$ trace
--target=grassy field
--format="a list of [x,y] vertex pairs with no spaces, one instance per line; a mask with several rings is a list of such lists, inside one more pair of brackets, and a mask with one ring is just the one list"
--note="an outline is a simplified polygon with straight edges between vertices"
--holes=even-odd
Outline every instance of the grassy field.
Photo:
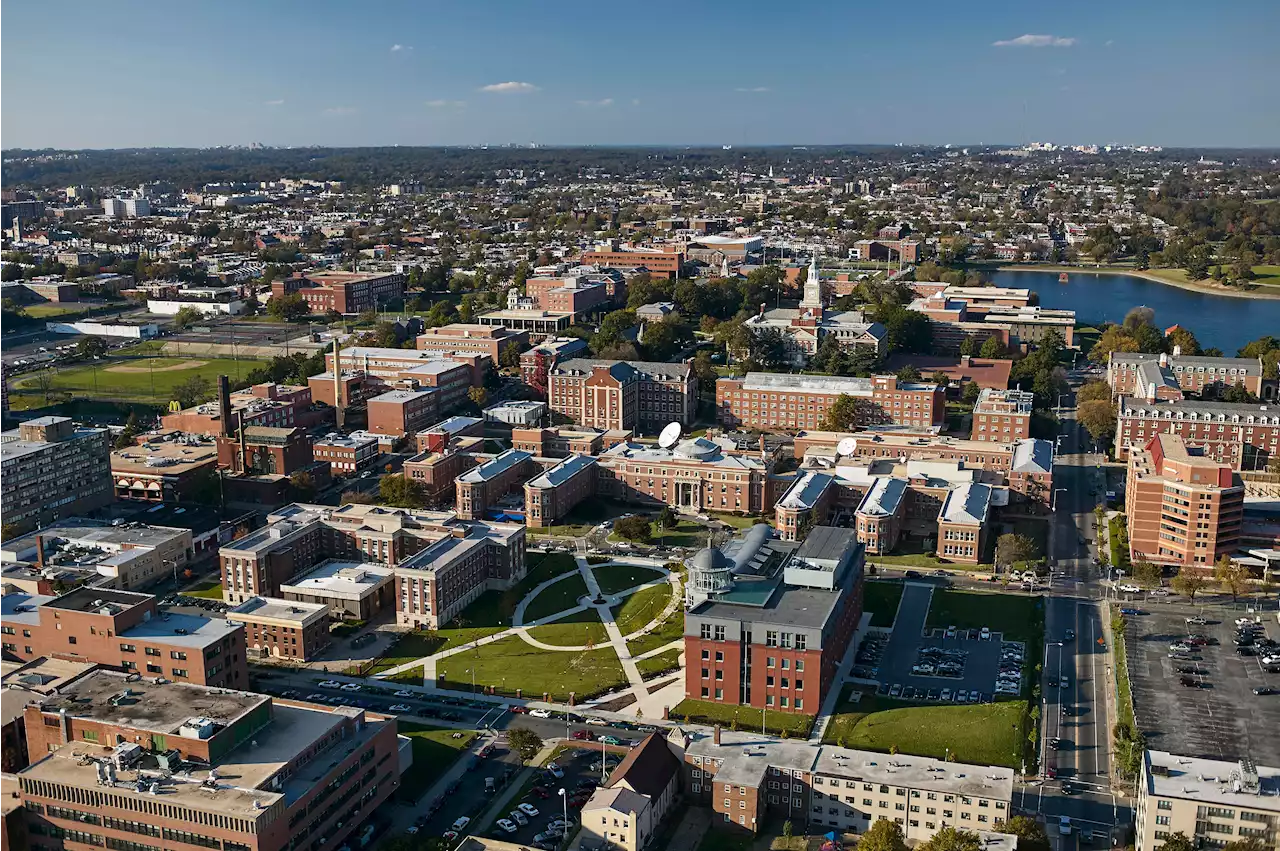
[[606,520],[617,518],[627,513],[630,509],[621,503],[605,499],[585,500],[576,506],[558,524],[537,531],[553,535],[578,537],[587,534],[593,527]]
[[[400,794],[409,801],[415,801],[446,773],[477,735],[473,732],[439,728],[403,721],[397,723],[398,732],[409,737],[411,741],[413,758],[411,768],[402,776]],[[463,732],[462,738],[453,738],[456,732]]]
[[586,609],[553,622],[528,629],[530,635],[538,640],[551,645],[568,646],[592,645],[597,646],[607,644],[608,638],[604,625],[600,620],[595,609]]
[[1108,542],[1110,554],[1111,565],[1117,568],[1128,571],[1131,567],[1127,531],[1127,521],[1125,515],[1120,514],[1108,520]]
[[891,627],[895,619],[897,609],[903,593],[903,583],[895,581],[867,581],[864,587],[864,610],[872,613],[871,625],[875,627]]
[[602,592],[606,594],[613,594],[663,577],[663,573],[647,567],[616,564],[610,564],[592,568],[596,581],[599,585]]
[[196,597],[204,599],[223,600],[223,587],[221,583],[213,580],[204,580],[180,592],[187,596]]
[[851,748],[888,752],[895,747],[899,753],[946,759],[969,763],[1021,767],[1028,732],[1027,703],[1021,700],[972,705],[925,706],[866,695],[856,704],[844,704],[830,722],[824,736],[825,742]]
[[869,556],[868,560],[872,563],[896,567],[911,567],[925,569],[933,569],[944,568],[952,570],[968,570],[983,571],[992,569],[991,564],[973,564],[945,562],[930,553],[916,553],[915,554],[879,555]]
[[666,584],[644,589],[630,596],[620,605],[612,608],[613,618],[624,636],[638,631],[661,614],[671,598],[671,587]]
[[665,619],[652,631],[633,640],[627,640],[628,647],[633,655],[639,655],[683,638],[684,630],[684,613],[683,606],[677,606],[675,611]]
[[[219,375],[226,374],[237,380],[258,365],[251,359],[199,359],[155,357],[147,358],[119,359],[55,370],[51,380],[50,399],[79,397],[84,398],[166,403],[172,398],[174,388],[194,376],[207,378],[211,388]],[[44,406],[46,397],[38,382],[38,375],[28,375],[11,383],[10,397],[13,409],[28,409]],[[123,367],[130,371],[112,371]]]
[[962,629],[988,627],[994,631],[1003,633],[1005,639],[1032,642],[1038,641],[1038,631],[1042,632],[1043,619],[1042,598],[941,589],[934,591],[925,628],[944,628],[952,624]]
[[484,593],[449,624],[450,627],[490,627],[497,631],[510,626],[515,609],[519,602],[540,584],[561,574],[577,570],[577,564],[572,555],[561,553],[550,553],[539,557],[538,553],[530,553],[528,571],[525,578],[517,586],[505,591],[490,590]]
[[587,595],[588,589],[582,575],[569,575],[541,591],[526,606],[523,619],[527,623],[576,607],[579,598]]
[[71,316],[88,313],[95,307],[100,307],[100,305],[82,304],[44,303],[46,304],[33,304],[24,306],[23,311],[27,316],[37,319],[53,319],[58,317]]
[[[500,627],[485,626],[464,628],[451,626],[438,630],[429,630],[406,633],[367,669],[366,674],[375,674],[442,651],[465,645],[501,631]],[[421,682],[420,672],[415,681]]]
[[682,651],[677,647],[651,657],[635,662],[643,678],[650,678],[660,674],[678,669],[679,663],[679,656]]
[[436,671],[447,687],[469,690],[472,676],[470,671],[474,666],[476,686],[491,686],[503,693],[512,694],[517,689],[523,689],[526,697],[536,697],[546,693],[555,701],[565,701],[572,691],[580,701],[626,684],[627,680],[616,654],[610,646],[587,652],[562,652],[541,650],[533,647],[516,635],[479,647],[477,651],[460,653],[442,660]]
[[748,706],[733,705],[701,700],[685,699],[670,710],[671,720],[685,720],[712,725],[719,723],[722,727],[756,731],[761,729],[763,711],[763,721],[767,734],[780,735],[785,732],[789,737],[806,737],[812,728],[815,716],[771,710],[763,710]]
[[[717,520],[736,529],[747,529],[757,524],[768,522],[765,518],[749,516],[742,516],[725,512],[707,512],[712,519]],[[704,540],[698,544],[700,546],[705,545],[705,537]]]
[[[1160,268],[1147,270],[1147,275],[1176,284],[1196,286],[1211,288],[1216,282],[1211,279],[1197,281],[1191,280],[1184,269]],[[1254,265],[1253,269],[1254,279],[1249,284],[1269,289],[1280,287],[1280,266],[1270,265]]]

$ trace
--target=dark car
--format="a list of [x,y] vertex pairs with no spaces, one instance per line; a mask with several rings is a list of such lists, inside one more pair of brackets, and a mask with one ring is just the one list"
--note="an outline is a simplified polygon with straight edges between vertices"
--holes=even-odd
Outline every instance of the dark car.
[[1122,615],[1137,615],[1141,614],[1141,610],[1134,608],[1126,608],[1128,607],[1119,609]]
[[1060,738],[1056,737],[1053,737],[1047,740],[1047,745],[1050,749],[1057,750],[1061,747],[1062,742]]
[[1277,689],[1265,686],[1257,687],[1252,689],[1253,693],[1260,696],[1267,695],[1273,695],[1277,693]]
[[1183,687],[1194,688],[1200,687],[1200,683],[1191,677],[1184,676],[1180,678],[1180,682]]
[[1238,646],[1235,651],[1237,655],[1247,657],[1253,657],[1257,655],[1257,651],[1253,648],[1248,646]]
[[904,575],[907,578],[921,578],[922,574],[916,570],[907,570]]

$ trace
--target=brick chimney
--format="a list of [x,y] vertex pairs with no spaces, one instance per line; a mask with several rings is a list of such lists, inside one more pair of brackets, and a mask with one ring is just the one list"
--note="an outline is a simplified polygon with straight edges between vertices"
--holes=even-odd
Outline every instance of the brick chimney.
[[721,725],[715,725],[713,731],[713,744],[717,745],[721,744]]
[[225,375],[218,375],[217,388],[221,434],[225,437],[231,437],[234,433],[231,426],[231,409],[229,383],[229,378]]

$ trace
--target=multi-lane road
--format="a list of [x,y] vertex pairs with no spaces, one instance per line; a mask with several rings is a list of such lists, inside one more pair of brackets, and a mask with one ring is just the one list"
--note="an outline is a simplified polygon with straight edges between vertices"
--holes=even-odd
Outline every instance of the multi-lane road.
[[[1023,789],[1023,808],[1042,817],[1057,849],[1073,851],[1083,845],[1101,846],[1121,841],[1131,816],[1127,801],[1112,781],[1111,736],[1114,695],[1109,639],[1105,627],[1106,612],[1101,598],[1099,568],[1093,563],[1098,538],[1093,511],[1106,487],[1101,457],[1091,452],[1091,441],[1069,410],[1063,409],[1054,476],[1055,493],[1051,553],[1059,575],[1046,602],[1046,643],[1042,685],[1042,747],[1041,780]],[[1061,816],[1070,817],[1070,833],[1064,834],[1058,829]]]

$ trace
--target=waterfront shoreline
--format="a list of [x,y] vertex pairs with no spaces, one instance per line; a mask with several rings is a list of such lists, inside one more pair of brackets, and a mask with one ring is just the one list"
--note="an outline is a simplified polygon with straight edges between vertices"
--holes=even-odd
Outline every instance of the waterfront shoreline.
[[1221,296],[1230,298],[1280,300],[1280,292],[1273,293],[1264,291],[1244,292],[1216,286],[1169,280],[1142,270],[1113,267],[1090,268],[1081,266],[1058,265],[1012,264],[991,267],[993,271],[1059,273],[1101,275],[1127,275],[1188,291]]

